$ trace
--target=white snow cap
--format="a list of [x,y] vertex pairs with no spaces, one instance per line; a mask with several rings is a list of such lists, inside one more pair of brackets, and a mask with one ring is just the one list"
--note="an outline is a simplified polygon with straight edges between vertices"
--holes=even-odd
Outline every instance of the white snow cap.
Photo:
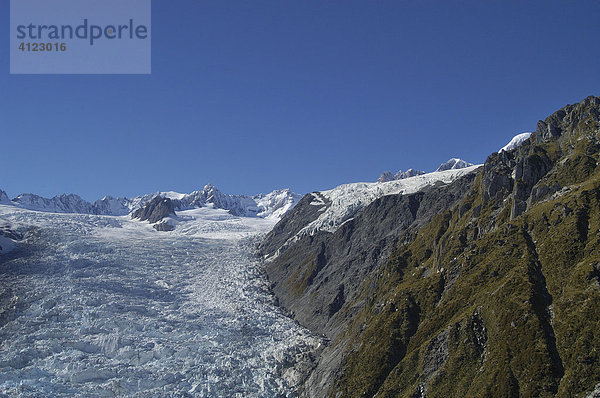
[[521,133],[513,137],[508,144],[501,148],[498,152],[507,151],[513,150],[519,146],[530,137],[532,133],[530,132],[524,132],[526,133]]
[[439,166],[436,171],[437,172],[449,170],[454,170],[461,169],[473,166],[473,164],[458,158],[452,158],[447,161]]

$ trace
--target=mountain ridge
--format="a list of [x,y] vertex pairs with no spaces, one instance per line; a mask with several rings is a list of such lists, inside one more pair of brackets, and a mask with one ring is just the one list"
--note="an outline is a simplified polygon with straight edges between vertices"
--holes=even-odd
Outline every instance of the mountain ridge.
[[[600,256],[600,210],[600,97],[588,97],[579,103],[563,107],[537,124],[536,132],[508,150],[492,153],[481,168],[441,187],[432,186],[408,195],[385,195],[374,200],[333,232],[324,231],[299,239],[264,265],[281,305],[302,324],[330,339],[301,391],[301,397],[399,397],[530,396],[591,396],[600,382],[599,358],[600,346],[596,325],[600,322]],[[312,201],[326,202],[326,197],[307,196],[273,228],[259,247],[267,259],[286,241],[286,234],[303,228],[316,214]]]
[[259,194],[254,196],[225,194],[211,184],[207,184],[202,190],[186,194],[171,192],[160,192],[129,198],[107,196],[93,202],[89,202],[74,194],[64,194],[50,198],[46,198],[30,193],[20,195],[10,201],[4,191],[0,191],[0,204],[12,204],[30,210],[50,212],[122,216],[133,213],[157,197],[168,197],[172,200],[176,210],[185,210],[210,204],[217,208],[227,210],[233,215],[251,217],[279,217],[296,204],[301,196],[288,189],[279,189],[266,194]]

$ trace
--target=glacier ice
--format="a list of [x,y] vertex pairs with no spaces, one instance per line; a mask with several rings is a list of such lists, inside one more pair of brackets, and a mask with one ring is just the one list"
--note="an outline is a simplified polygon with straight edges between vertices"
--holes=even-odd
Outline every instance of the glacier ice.
[[36,212],[9,205],[0,205],[0,217],[8,222],[32,227],[9,255],[0,257],[0,396],[142,396],[247,397],[294,396],[294,386],[301,378],[293,372],[299,362],[306,361],[322,342],[279,311],[253,253],[257,238],[274,226],[276,219],[237,217],[224,210],[208,207],[190,209],[178,213],[175,231],[165,234],[154,231],[150,225],[133,221],[126,217]]

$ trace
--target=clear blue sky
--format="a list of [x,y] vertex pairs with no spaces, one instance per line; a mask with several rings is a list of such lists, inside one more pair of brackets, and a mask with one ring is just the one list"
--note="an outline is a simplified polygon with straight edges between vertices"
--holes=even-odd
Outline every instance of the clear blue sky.
[[13,197],[26,191],[48,196],[72,191],[91,201],[106,194],[130,196],[161,190],[191,191],[211,182],[227,193],[252,194],[287,187],[301,193],[330,188],[345,182],[374,180],[385,170],[416,168],[430,171],[451,156],[482,163],[487,155],[505,144],[515,133],[534,130],[537,121],[564,105],[600,93],[600,2],[594,1],[264,1],[153,0],[152,76],[27,76],[9,75],[8,43],[9,1],[0,2],[0,26],[5,27],[0,45],[0,130],[1,160],[0,187]]

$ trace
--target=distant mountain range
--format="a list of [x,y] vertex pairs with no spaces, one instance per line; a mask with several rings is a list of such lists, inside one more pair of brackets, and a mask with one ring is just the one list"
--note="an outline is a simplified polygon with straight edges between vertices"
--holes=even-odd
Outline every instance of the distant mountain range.
[[107,196],[91,203],[74,194],[65,194],[51,198],[46,198],[30,193],[22,194],[11,200],[7,196],[4,191],[0,191],[0,204],[11,204],[25,209],[48,212],[121,216],[129,214],[138,209],[157,197],[170,198],[176,210],[183,210],[210,205],[216,208],[227,210],[233,215],[250,217],[279,218],[299,201],[301,196],[286,189],[276,190],[267,194],[263,194],[252,196],[225,194],[209,183],[201,190],[186,194],[182,194],[174,192],[159,192],[131,198],[118,198]]
[[[215,208],[227,210],[231,215],[249,217],[273,218],[278,219],[297,204],[303,196],[286,189],[275,190],[269,193],[251,196],[226,194],[211,184],[207,184],[203,189],[186,194],[169,191],[152,193],[131,198],[106,196],[93,202],[89,202],[75,194],[64,194],[50,198],[46,198],[35,194],[29,193],[22,194],[11,200],[4,191],[0,190],[0,204],[14,205],[29,210],[48,212],[119,216],[131,214],[143,207],[157,197],[170,199],[175,212],[209,205]],[[368,191],[367,196],[373,199],[384,194],[395,194],[401,191],[403,185],[412,186],[410,182],[402,185],[384,185],[380,188],[369,189],[354,196],[348,192],[343,195],[346,209],[338,210],[347,215],[338,217],[336,221],[326,220],[334,225],[345,220],[367,203],[362,195]],[[397,181],[425,175],[427,176],[415,181],[417,185],[433,183],[439,179],[446,181],[449,175],[445,176],[410,169],[405,172],[400,171],[394,175],[388,172],[381,176],[377,183]],[[436,171],[457,170],[474,166],[460,159],[452,158],[441,165]],[[352,184],[342,185],[346,191]]]

